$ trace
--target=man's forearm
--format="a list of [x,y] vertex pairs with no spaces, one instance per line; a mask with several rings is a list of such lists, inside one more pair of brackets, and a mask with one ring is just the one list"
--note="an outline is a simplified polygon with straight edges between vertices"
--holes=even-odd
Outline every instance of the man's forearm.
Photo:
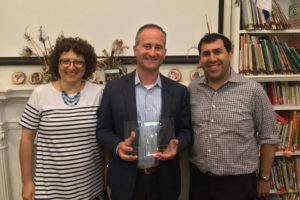
[[277,145],[273,144],[262,144],[260,150],[260,174],[261,176],[269,178],[270,176],[271,167],[272,167],[275,155],[276,149],[277,149]]

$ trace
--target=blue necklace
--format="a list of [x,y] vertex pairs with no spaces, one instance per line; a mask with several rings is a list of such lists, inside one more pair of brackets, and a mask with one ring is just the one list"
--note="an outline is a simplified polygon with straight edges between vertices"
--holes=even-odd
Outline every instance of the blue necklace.
[[80,99],[80,91],[73,97],[68,96],[68,94],[64,91],[62,91],[62,98],[65,104],[69,106],[73,106],[77,105]]

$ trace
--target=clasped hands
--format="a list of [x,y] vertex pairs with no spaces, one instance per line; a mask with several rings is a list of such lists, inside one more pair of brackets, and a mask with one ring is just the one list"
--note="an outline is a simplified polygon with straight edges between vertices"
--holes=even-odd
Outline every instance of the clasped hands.
[[[133,151],[132,144],[134,140],[135,136],[135,132],[133,131],[132,130],[130,137],[124,140],[126,141],[120,143],[117,148],[117,153],[120,157],[122,159],[126,161],[132,161],[137,160],[138,156],[136,155],[129,155],[128,153],[132,152]],[[176,154],[179,141],[176,139],[171,139],[169,143],[167,148],[162,152],[158,152],[158,151],[153,152],[152,158],[162,160],[168,160],[173,158]]]

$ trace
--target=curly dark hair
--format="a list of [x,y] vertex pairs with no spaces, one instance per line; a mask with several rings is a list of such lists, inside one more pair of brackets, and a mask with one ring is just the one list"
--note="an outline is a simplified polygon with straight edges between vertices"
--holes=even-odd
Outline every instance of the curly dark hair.
[[60,75],[58,70],[59,62],[60,57],[63,52],[67,52],[71,50],[77,54],[83,56],[85,60],[85,73],[82,78],[83,79],[87,79],[95,71],[97,63],[97,57],[93,46],[88,43],[87,41],[82,39],[78,37],[73,38],[71,37],[66,37],[66,38],[62,36],[62,37],[58,38],[55,45],[54,49],[50,52],[49,59],[49,67],[51,72],[56,78],[60,78]]

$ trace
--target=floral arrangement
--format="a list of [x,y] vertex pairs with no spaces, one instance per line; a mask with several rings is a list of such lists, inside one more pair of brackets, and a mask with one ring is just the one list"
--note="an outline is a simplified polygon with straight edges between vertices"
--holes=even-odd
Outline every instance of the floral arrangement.
[[43,76],[43,80],[45,83],[49,82],[54,79],[52,78],[49,69],[49,52],[54,48],[51,43],[49,37],[45,33],[42,28],[42,26],[40,26],[39,31],[39,35],[38,42],[27,32],[27,28],[25,34],[24,32],[24,37],[27,41],[29,44],[29,46],[26,46],[22,49],[21,56],[26,57],[30,57],[34,56],[38,58],[39,59],[42,66]]
[[[123,75],[127,73],[127,69],[122,65],[122,62],[119,56],[124,53],[124,49],[129,49],[129,47],[124,45],[122,40],[114,40],[112,44],[112,46],[110,54],[108,53],[106,49],[102,50],[103,54],[103,58],[99,59],[98,62],[98,66],[100,69],[109,70],[115,69],[119,69],[120,75]],[[110,80],[114,79],[113,77],[109,77],[111,78],[107,78]]]

